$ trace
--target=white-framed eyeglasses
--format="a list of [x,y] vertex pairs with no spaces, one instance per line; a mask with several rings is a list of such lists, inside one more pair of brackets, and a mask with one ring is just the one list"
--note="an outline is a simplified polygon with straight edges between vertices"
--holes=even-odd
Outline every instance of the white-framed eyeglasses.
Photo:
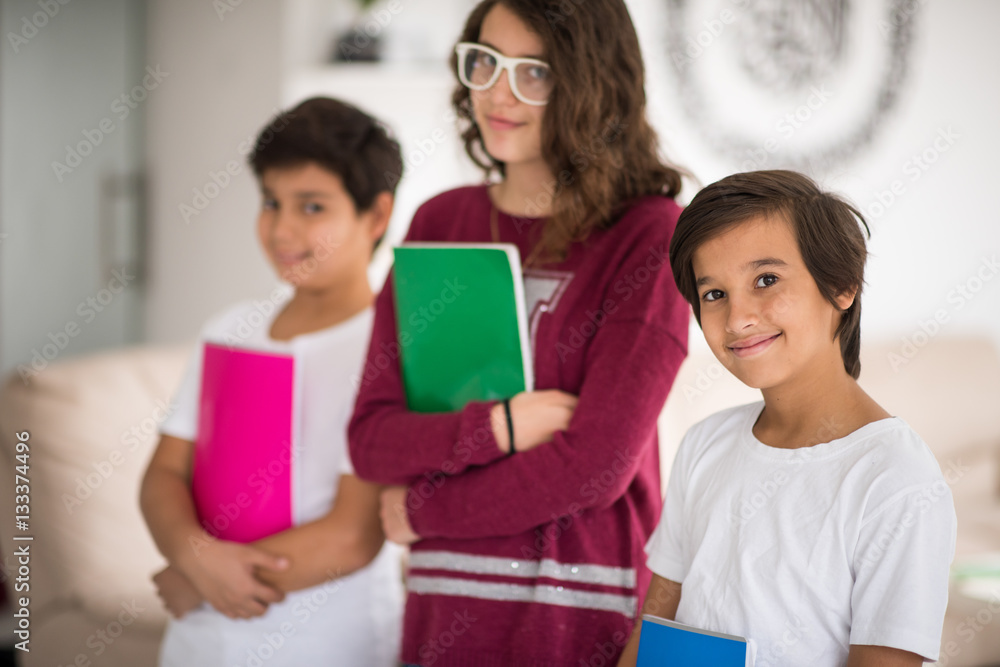
[[511,91],[518,100],[527,104],[539,106],[547,103],[554,84],[551,69],[544,61],[532,58],[508,57],[489,47],[475,43],[463,42],[456,45],[458,76],[463,85],[474,91],[483,91],[492,87],[498,80],[502,71],[506,70]]

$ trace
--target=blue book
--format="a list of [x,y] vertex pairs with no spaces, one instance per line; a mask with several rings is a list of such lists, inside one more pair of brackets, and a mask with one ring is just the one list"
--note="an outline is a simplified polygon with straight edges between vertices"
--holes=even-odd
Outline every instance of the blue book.
[[637,667],[745,667],[747,644],[744,638],[700,629],[646,614],[642,620]]

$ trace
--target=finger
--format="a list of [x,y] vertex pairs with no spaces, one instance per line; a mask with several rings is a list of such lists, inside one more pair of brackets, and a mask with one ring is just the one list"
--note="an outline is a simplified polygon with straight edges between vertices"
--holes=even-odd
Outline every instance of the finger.
[[383,519],[389,515],[391,508],[392,503],[391,499],[387,494],[387,492],[383,491],[380,497],[380,515]]
[[284,593],[276,588],[262,584],[256,586],[252,594],[253,598],[265,603],[273,603],[282,601],[284,598]]
[[244,618],[254,618],[262,615],[267,612],[268,605],[258,600],[252,600],[244,608],[245,615]]
[[287,558],[266,553],[258,550],[253,550],[250,562],[257,567],[274,571],[282,571],[288,568],[289,562]]
[[560,392],[562,393],[559,397],[559,404],[571,408],[575,408],[578,403],[579,399],[578,397],[574,395]]

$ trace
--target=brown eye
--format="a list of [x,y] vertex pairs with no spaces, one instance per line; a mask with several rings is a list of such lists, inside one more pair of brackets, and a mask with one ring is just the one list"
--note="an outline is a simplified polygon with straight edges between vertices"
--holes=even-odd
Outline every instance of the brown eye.
[[715,301],[724,297],[724,291],[715,289],[717,290],[708,290],[702,297],[702,301],[710,302]]

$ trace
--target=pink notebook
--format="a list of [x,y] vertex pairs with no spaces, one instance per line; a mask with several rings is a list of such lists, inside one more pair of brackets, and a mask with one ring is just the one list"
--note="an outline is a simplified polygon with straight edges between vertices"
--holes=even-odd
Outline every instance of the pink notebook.
[[223,539],[240,542],[250,542],[292,527],[292,446],[294,359],[287,355],[243,350],[205,343],[197,435],[192,472],[192,492],[201,524],[211,533]]

